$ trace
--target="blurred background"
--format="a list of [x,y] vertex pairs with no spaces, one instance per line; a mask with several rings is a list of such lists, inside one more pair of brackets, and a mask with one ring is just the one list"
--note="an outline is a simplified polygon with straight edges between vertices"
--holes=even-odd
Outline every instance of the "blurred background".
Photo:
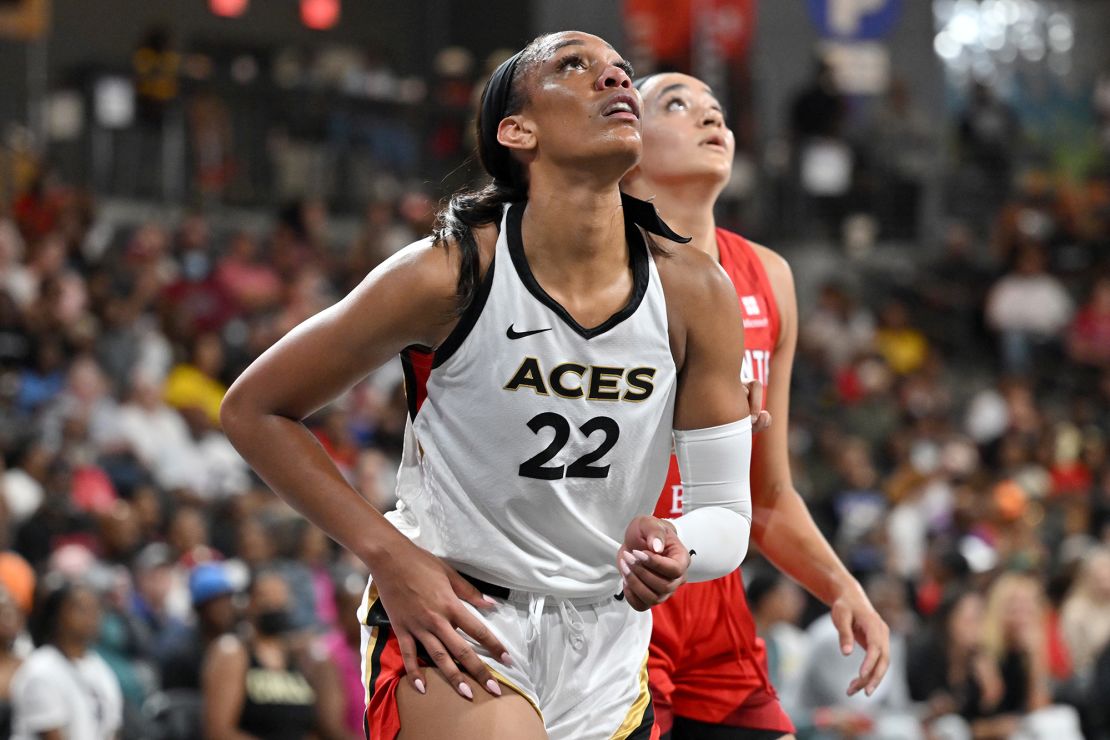
[[[713,84],[738,139],[734,176],[718,207],[719,223],[781,252],[793,265],[801,310],[790,435],[796,482],[823,530],[880,608],[894,635],[894,664],[876,698],[843,696],[859,656],[841,661],[824,609],[752,555],[744,567],[752,608],[769,650],[771,672],[804,737],[1010,737],[1035,708],[1072,706],[1088,738],[1110,737],[1110,55],[1110,3],[1105,0],[527,0],[463,3],[444,0],[0,0],[0,725],[10,720],[12,677],[39,640],[89,645],[108,663],[123,695],[122,738],[196,737],[207,708],[198,693],[207,656],[224,633],[271,636],[318,694],[315,737],[362,737],[356,608],[365,582],[364,568],[287,508],[251,473],[220,432],[217,408],[230,381],[279,336],[345,294],[385,257],[428,232],[440,198],[479,175],[473,160],[473,105],[491,68],[540,32],[575,28],[599,34],[646,71],[685,70]],[[386,366],[308,422],[342,471],[374,506],[389,509],[406,413],[399,367]]]

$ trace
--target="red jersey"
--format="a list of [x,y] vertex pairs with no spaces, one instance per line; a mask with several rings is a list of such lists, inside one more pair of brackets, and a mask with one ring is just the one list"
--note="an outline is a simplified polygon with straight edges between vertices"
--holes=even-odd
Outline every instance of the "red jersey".
[[[743,381],[759,380],[764,386],[765,398],[773,351],[778,343],[780,324],[778,307],[770,281],[759,257],[750,243],[738,234],[717,227],[716,235],[721,265],[731,279],[736,290],[743,318],[745,353],[741,374]],[[660,518],[674,518],[681,515],[681,484],[676,461],[673,454],[667,480],[653,515]]]
[[[656,720],[661,732],[669,732],[676,716],[707,723],[787,734],[795,731],[769,680],[765,644],[757,635],[753,618],[746,602],[740,570],[728,576],[703,583],[684,584],[668,601],[653,608],[654,625],[648,663]],[[745,327],[745,354],[742,371],[742,380],[758,379],[767,387],[774,348],[779,339],[780,317],[772,286],[754,247],[738,235],[718,228],[716,234],[721,264],[735,285]],[[673,454],[667,482],[654,513],[659,518],[673,518],[682,514],[682,491],[677,465]]]

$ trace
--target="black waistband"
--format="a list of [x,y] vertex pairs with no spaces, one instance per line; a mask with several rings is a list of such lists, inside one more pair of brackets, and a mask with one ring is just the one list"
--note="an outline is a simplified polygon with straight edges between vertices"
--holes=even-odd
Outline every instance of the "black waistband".
[[[493,584],[461,572],[458,574],[482,593],[500,599],[507,599],[512,591],[507,587]],[[380,599],[377,599],[368,611],[365,623],[369,627],[389,625],[389,619]],[[623,591],[612,597],[617,600],[623,600],[624,596]]]
[[510,593],[510,588],[490,583],[472,576],[459,572],[462,577],[482,593],[500,599],[505,599],[509,597]]

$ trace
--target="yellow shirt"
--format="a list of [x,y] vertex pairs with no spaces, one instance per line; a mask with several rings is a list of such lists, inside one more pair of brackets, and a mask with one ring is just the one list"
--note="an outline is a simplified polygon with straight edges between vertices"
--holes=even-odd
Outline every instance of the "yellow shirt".
[[166,403],[178,409],[191,408],[198,408],[204,411],[215,426],[220,427],[219,411],[222,400],[228,389],[220,383],[211,378],[192,365],[178,365],[170,372],[163,389],[163,397]]

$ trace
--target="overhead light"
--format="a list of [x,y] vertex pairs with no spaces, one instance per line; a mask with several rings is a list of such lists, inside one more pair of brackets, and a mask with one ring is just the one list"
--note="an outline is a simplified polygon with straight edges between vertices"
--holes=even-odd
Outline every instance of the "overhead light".
[[209,0],[209,6],[211,11],[216,15],[221,17],[230,18],[238,17],[244,14],[248,8],[249,4],[249,0]]
[[309,28],[316,30],[327,30],[336,25],[340,16],[340,0],[301,0],[300,7],[302,23]]

